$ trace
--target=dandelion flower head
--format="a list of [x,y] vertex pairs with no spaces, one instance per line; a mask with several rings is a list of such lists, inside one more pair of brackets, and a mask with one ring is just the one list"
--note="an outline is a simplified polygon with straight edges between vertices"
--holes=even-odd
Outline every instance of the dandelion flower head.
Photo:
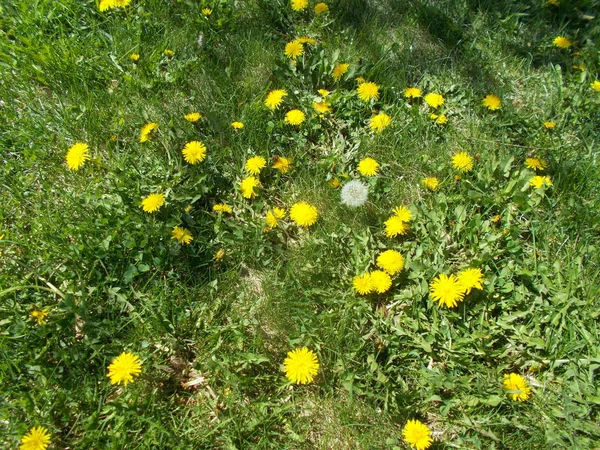
[[359,162],[357,169],[364,176],[368,177],[377,175],[379,170],[379,163],[373,158],[368,157],[363,159]]
[[45,427],[33,427],[22,437],[20,443],[19,450],[46,450],[50,443],[50,434]]
[[313,103],[313,107],[316,112],[320,114],[324,114],[328,113],[332,111],[332,109],[328,103],[326,102],[318,102],[314,101]]
[[143,211],[150,213],[154,212],[158,210],[163,206],[165,202],[165,198],[164,194],[160,193],[152,193],[146,197],[142,200],[141,204]]
[[247,199],[251,199],[257,196],[257,192],[256,192],[255,188],[260,187],[260,183],[258,179],[253,176],[249,176],[242,180],[241,185],[242,196]]
[[372,286],[374,291],[381,294],[387,292],[392,285],[392,281],[390,276],[385,272],[380,270],[376,270],[370,273],[370,278]]
[[333,70],[332,74],[333,80],[337,81],[348,71],[349,67],[349,63],[338,63]]
[[357,91],[358,95],[360,99],[366,102],[370,101],[372,99],[377,100],[379,97],[379,86],[372,82],[364,82],[358,86]]
[[368,186],[364,183],[358,180],[351,180],[342,187],[341,191],[341,199],[342,203],[350,207],[358,207],[363,205],[366,201],[368,197]]
[[67,152],[66,159],[67,166],[72,170],[77,171],[83,166],[86,161],[90,159],[89,151],[89,147],[87,143],[77,142],[71,146]]
[[591,83],[591,88],[597,92],[600,92],[600,80],[596,80]]
[[481,290],[483,289],[482,283],[483,279],[483,274],[481,268],[469,268],[460,272],[457,276],[458,280],[467,296],[471,291],[474,288]]
[[253,175],[258,175],[261,171],[266,165],[266,159],[261,156],[254,156],[246,161],[245,166],[246,171]]
[[237,130],[242,129],[244,128],[244,124],[243,122],[235,121],[236,122],[232,122],[231,125],[233,128]]
[[209,16],[212,14],[212,9],[208,8],[203,8],[201,11],[201,12],[203,15],[208,17]]
[[139,61],[140,55],[136,53],[133,53],[129,55],[129,57],[130,59],[135,62]]
[[[555,128],[556,127],[556,123],[551,121],[546,121],[544,122],[544,126],[547,130],[551,130]],[[599,89],[600,87],[600,82],[599,84]]]
[[417,450],[425,450],[430,447],[433,441],[430,429],[423,423],[417,420],[409,420],[403,429],[402,434],[404,439],[409,445]]
[[514,373],[504,374],[503,384],[504,390],[509,391],[515,391],[513,392],[507,392],[507,394],[511,400],[521,402],[526,400],[530,397],[531,393],[531,389],[528,385],[524,377],[518,374]]
[[529,184],[533,186],[534,188],[538,189],[544,186],[552,186],[552,184],[551,179],[547,176],[535,176],[529,180]]
[[200,113],[196,112],[190,112],[192,113],[185,114],[184,117],[188,122],[193,123],[197,122],[202,117]]
[[403,256],[399,252],[395,250],[386,250],[377,257],[377,266],[381,268],[390,275],[394,275],[402,270],[404,266],[405,260]]
[[191,164],[196,164],[203,161],[206,157],[206,146],[202,142],[198,141],[189,141],[184,147],[182,151],[183,156],[185,161]]
[[303,112],[297,109],[294,109],[287,112],[284,121],[289,124],[292,125],[297,125],[295,126],[302,124],[305,120],[305,116]]
[[172,233],[172,239],[173,239],[177,240],[180,244],[185,245],[189,244],[192,242],[193,238],[190,231],[187,229],[182,227],[176,226],[172,229],[171,235]]
[[302,227],[308,227],[312,225],[317,221],[318,217],[318,211],[316,207],[306,202],[302,201],[296,203],[291,207],[290,212],[290,218],[298,225]]
[[47,315],[48,317],[49,312],[46,308],[41,310],[36,310],[31,312],[30,315],[32,318],[36,319],[38,325],[41,325],[46,323]]
[[302,43],[297,40],[295,40],[286,44],[284,52],[285,55],[291,59],[295,60],[297,57],[301,56],[304,52],[304,48]]
[[371,282],[371,276],[368,272],[360,276],[355,276],[353,279],[353,287],[356,292],[361,295],[366,295],[373,292],[373,286]]
[[150,139],[152,135],[158,127],[158,123],[148,123],[143,126],[140,133],[140,137],[139,141],[141,142],[145,142],[149,140]]
[[331,92],[325,89],[319,89],[317,92],[321,95],[323,99],[327,98],[330,94]]
[[395,237],[399,235],[404,235],[410,230],[410,226],[407,223],[397,216],[394,215],[384,222],[385,229],[385,233],[387,237]]
[[288,94],[285,90],[281,89],[276,89],[278,90],[273,90],[268,93],[264,103],[266,107],[272,110],[278,109],[281,104],[282,104],[283,100]]
[[175,52],[174,51],[169,49],[165,49],[164,52],[165,56],[169,57],[170,58],[174,56],[175,54]]
[[424,100],[430,107],[434,108],[438,108],[444,104],[445,102],[444,98],[441,94],[435,93],[430,93],[425,96]]
[[438,188],[440,183],[439,180],[435,177],[427,177],[422,180],[422,182],[423,186],[432,191],[436,191]]
[[285,218],[286,213],[284,209],[278,207],[274,207],[273,209],[268,211],[266,215],[265,220],[267,224],[266,232],[278,226],[278,220]]
[[566,49],[572,46],[574,44],[569,39],[563,36],[556,36],[558,37],[554,38],[553,43],[554,46],[562,49]]
[[291,168],[291,164],[292,162],[290,158],[281,157],[279,156],[275,156],[275,161],[273,164],[272,168],[279,170],[281,174],[284,174],[288,172]]
[[392,120],[390,116],[382,112],[370,118],[370,128],[374,131],[380,133],[389,126]]
[[463,172],[469,172],[473,167],[473,158],[465,152],[461,152],[455,155],[454,155],[452,159],[453,167]]
[[213,205],[212,209],[213,211],[221,213],[221,212],[226,213],[232,213],[232,207],[224,203],[219,203],[214,205]]
[[483,98],[482,103],[486,108],[492,111],[494,111],[502,108],[501,100],[499,97],[493,94],[490,94]]
[[317,374],[318,373],[319,365],[317,357],[315,353],[307,348],[303,347],[288,352],[283,364],[286,377],[292,382],[296,384],[306,384],[312,382]]
[[119,384],[123,383],[124,386],[133,381],[133,376],[140,376],[142,364],[138,356],[128,352],[124,352],[117,356],[108,367],[108,373],[107,375],[110,379],[110,384]]
[[544,171],[547,166],[546,161],[542,159],[536,158],[526,158],[525,162],[525,166],[530,169],[537,171]]
[[458,302],[463,300],[464,296],[464,289],[458,278],[454,275],[439,274],[430,285],[430,295],[433,300],[438,301],[440,306],[453,307],[457,306]]
[[294,11],[301,11],[305,9],[308,5],[308,0],[291,0],[291,6]]
[[448,121],[448,119],[446,115],[444,114],[440,114],[440,115],[433,113],[429,115],[430,119],[434,120],[435,124],[440,125],[445,125]]
[[409,208],[403,205],[396,207],[392,210],[392,211],[394,215],[404,222],[408,222],[412,220],[413,215]]
[[419,88],[415,87],[409,87],[404,90],[404,97],[406,98],[413,99],[422,97],[422,92]]
[[321,14],[330,10],[327,4],[322,2],[321,3],[317,3],[314,8],[315,15],[316,14]]

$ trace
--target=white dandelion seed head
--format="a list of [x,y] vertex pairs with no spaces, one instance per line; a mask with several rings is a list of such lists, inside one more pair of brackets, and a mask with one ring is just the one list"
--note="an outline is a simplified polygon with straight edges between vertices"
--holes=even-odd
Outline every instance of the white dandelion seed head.
[[204,44],[204,34],[202,33],[200,33],[197,40],[197,44],[199,48],[202,48]]
[[368,186],[362,182],[358,180],[351,180],[342,187],[341,192],[341,199],[342,203],[348,206],[353,207],[357,207],[361,206],[366,202],[368,195]]

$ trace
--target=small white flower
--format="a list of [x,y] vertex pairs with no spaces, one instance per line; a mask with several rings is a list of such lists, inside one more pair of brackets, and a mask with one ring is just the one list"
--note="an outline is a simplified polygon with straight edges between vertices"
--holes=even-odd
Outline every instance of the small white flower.
[[342,203],[348,206],[353,207],[357,207],[361,206],[366,202],[368,195],[368,186],[362,182],[357,180],[352,180],[347,183],[342,187],[341,192],[341,199]]

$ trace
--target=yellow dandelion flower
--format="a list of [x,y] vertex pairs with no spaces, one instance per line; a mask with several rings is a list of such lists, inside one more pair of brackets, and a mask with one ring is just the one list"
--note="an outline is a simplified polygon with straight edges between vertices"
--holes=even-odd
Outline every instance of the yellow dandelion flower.
[[402,270],[404,266],[405,260],[403,256],[399,252],[395,250],[386,250],[378,256],[376,262],[378,267],[382,268],[386,272],[390,275],[394,275]]
[[578,65],[573,65],[572,68],[582,71],[582,72],[587,70],[586,66],[582,64],[576,64]]
[[375,115],[370,119],[370,123],[369,125],[372,131],[380,133],[389,126],[392,120],[390,116],[382,112],[376,115]]
[[305,347],[288,352],[283,364],[285,375],[292,383],[299,384],[306,384],[312,382],[317,374],[318,373],[319,365],[317,357],[315,353]]
[[108,367],[108,373],[107,375],[110,379],[110,384],[119,384],[123,383],[124,386],[133,381],[133,376],[140,376],[142,364],[138,356],[128,352],[124,352],[117,356]]
[[33,427],[22,437],[20,443],[19,450],[46,450],[50,443],[50,434],[45,427]]
[[408,222],[412,220],[412,213],[409,208],[403,205],[396,207],[392,210],[392,213],[402,221],[404,222]]
[[172,239],[178,240],[180,244],[185,245],[190,244],[193,239],[191,233],[188,229],[177,226],[175,226],[172,231],[171,233],[172,235]]
[[267,226],[266,231],[276,228],[278,224],[278,220],[285,218],[286,213],[284,209],[278,207],[274,207],[273,209],[268,211],[266,215],[265,219]]
[[574,43],[567,38],[563,36],[556,36],[558,37],[554,38],[553,43],[554,46],[562,49],[566,49],[572,46],[573,44]]
[[360,99],[366,102],[370,101],[372,99],[377,100],[379,97],[379,86],[372,82],[364,82],[358,86],[357,91],[358,95]]
[[324,102],[318,102],[314,101],[313,103],[313,107],[316,112],[320,114],[325,114],[331,112],[332,110],[328,103]]
[[191,164],[196,164],[205,160],[207,151],[206,146],[202,142],[198,141],[191,141],[186,144],[182,150],[182,152],[185,161]]
[[130,54],[129,57],[132,61],[136,62],[139,61],[140,55],[136,53],[132,53],[134,54]]
[[380,164],[373,158],[368,157],[361,160],[357,168],[360,173],[364,176],[374,176],[378,174]]
[[445,101],[444,97],[440,94],[436,93],[428,93],[424,98],[425,103],[427,103],[430,107],[434,108],[438,108],[443,105]]
[[353,279],[353,287],[356,292],[361,295],[366,295],[373,292],[373,286],[371,282],[371,278],[368,272],[360,276],[355,276]]
[[542,159],[534,158],[526,158],[525,163],[526,167],[533,170],[538,171],[544,171],[547,166],[546,161]]
[[262,169],[266,166],[266,159],[261,156],[254,156],[246,161],[245,166],[246,171],[253,175],[259,174]]
[[253,176],[250,176],[242,180],[240,187],[241,187],[242,195],[244,198],[251,199],[258,195],[255,189],[256,188],[260,187],[260,183],[258,179]]
[[244,124],[243,122],[235,121],[236,122],[232,122],[231,125],[233,128],[237,130],[242,129],[244,128]]
[[455,155],[454,155],[452,159],[453,167],[463,172],[469,172],[473,167],[473,158],[465,152],[461,152]]
[[213,211],[221,213],[221,212],[228,213],[232,213],[232,208],[228,205],[223,203],[219,203],[214,205],[213,205],[212,209]]
[[298,41],[299,40],[293,40],[295,41],[288,42],[285,47],[284,54],[289,58],[294,60],[298,57],[302,55],[304,53],[304,49],[303,44]]
[[435,123],[439,125],[444,125],[446,124],[448,120],[446,115],[444,114],[440,114],[440,115],[433,113],[429,115],[430,119],[434,120]]
[[141,142],[145,142],[149,140],[155,131],[158,127],[158,123],[148,123],[143,126],[140,133],[140,137],[139,141]]
[[493,94],[488,94],[487,96],[483,98],[482,102],[483,106],[492,111],[494,111],[502,108],[501,100],[497,95]]
[[186,120],[191,123],[194,123],[200,120],[201,116],[202,117],[200,113],[196,112],[192,112],[184,115],[185,120]]
[[406,424],[402,431],[402,435],[405,441],[413,448],[417,450],[425,450],[429,448],[433,441],[430,429],[423,423],[417,420],[409,420]]
[[591,88],[597,92],[600,92],[600,80],[596,80],[591,83]]
[[350,65],[347,63],[338,63],[335,67],[332,72],[332,76],[335,81],[339,81],[344,74],[348,71]]
[[548,6],[552,6],[559,7],[560,5],[560,1],[558,0],[547,0],[547,4]]
[[109,9],[111,9],[115,7],[115,3],[114,0],[101,0],[99,4],[99,11],[103,12]]
[[68,150],[66,156],[66,161],[68,168],[75,171],[80,169],[84,164],[84,163],[90,159],[89,151],[89,147],[87,143],[75,142]]
[[122,8],[129,5],[131,1],[132,0],[113,0],[115,7],[120,7]]
[[331,187],[335,189],[339,187],[341,184],[338,178],[332,178],[329,183]]
[[213,258],[218,261],[219,260],[220,260],[225,256],[225,252],[223,249],[219,249],[214,255]]
[[395,237],[399,235],[404,235],[410,230],[410,226],[406,222],[402,220],[397,216],[393,216],[384,222],[385,228],[385,233],[387,237]]
[[430,285],[430,296],[434,301],[438,301],[440,306],[453,307],[457,306],[458,302],[463,300],[465,293],[462,285],[457,277],[454,275],[441,274],[437,277],[436,277]]
[[202,14],[207,17],[211,15],[212,13],[212,9],[208,8],[205,8],[201,10],[201,12]]
[[278,109],[281,104],[283,100],[288,94],[285,90],[281,89],[273,90],[269,92],[264,102],[266,107],[272,110]]
[[416,87],[409,87],[404,90],[404,97],[406,98],[413,99],[422,97],[422,90]]
[[321,14],[330,10],[327,4],[322,2],[315,5],[314,10],[315,14]]
[[316,40],[316,39],[306,36],[302,36],[297,39],[297,40],[299,43],[304,44],[315,45],[317,41]]
[[370,278],[372,286],[374,291],[381,294],[387,292],[392,285],[392,281],[390,276],[385,272],[380,270],[376,270],[370,273]]
[[154,212],[158,210],[163,206],[165,202],[165,198],[164,194],[160,193],[154,193],[149,195],[142,200],[141,204],[143,211],[150,213]]
[[190,204],[183,210],[187,213],[190,213],[191,212],[193,208],[192,204]]
[[294,11],[301,11],[305,9],[308,5],[308,0],[291,0],[291,6]]
[[422,182],[423,186],[432,191],[436,191],[438,188],[440,183],[439,180],[435,177],[427,177],[422,180]]
[[175,54],[175,52],[169,49],[165,49],[164,52],[165,56],[169,57],[170,58],[174,56]]
[[273,165],[272,166],[273,169],[279,170],[281,174],[285,174],[286,173],[291,169],[291,165],[292,161],[290,158],[281,157],[279,156],[275,156],[275,161]]
[[290,218],[298,225],[302,227],[308,227],[312,225],[317,221],[318,217],[318,211],[316,207],[306,202],[302,201],[296,203],[291,207],[290,212]]
[[504,389],[509,397],[512,401],[519,401],[521,402],[526,400],[530,397],[531,393],[531,389],[528,385],[524,377],[518,374],[514,373],[504,374],[503,385]]
[[[556,127],[556,123],[552,121],[546,121],[544,122],[544,126],[547,130],[551,130],[555,128]],[[600,89],[600,84],[599,87]]]
[[547,176],[535,176],[529,180],[529,184],[533,186],[534,188],[538,189],[542,187],[543,186],[552,186],[552,184],[551,179]]
[[457,276],[458,280],[467,296],[474,287],[479,290],[483,290],[482,282],[483,280],[483,274],[480,268],[469,268],[461,271]]
[[301,111],[297,109],[294,109],[287,112],[284,121],[289,124],[292,125],[297,125],[295,126],[302,124],[305,120],[305,114]]
[[331,92],[325,89],[319,89],[317,92],[321,95],[323,99],[327,98],[330,94]]
[[49,309],[45,308],[41,310],[36,310],[31,312],[30,315],[32,318],[36,319],[38,325],[42,325],[46,323],[48,314],[49,316]]

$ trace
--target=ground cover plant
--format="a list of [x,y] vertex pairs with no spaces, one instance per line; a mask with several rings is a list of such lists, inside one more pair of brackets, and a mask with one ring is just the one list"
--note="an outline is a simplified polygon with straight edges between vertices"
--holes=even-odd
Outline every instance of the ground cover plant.
[[598,2],[590,0],[534,2],[366,0],[16,0],[0,4],[0,127],[2,196],[0,215],[0,443],[4,448],[191,449],[443,449],[591,449],[600,441],[599,314],[600,174],[598,163],[600,92]]

